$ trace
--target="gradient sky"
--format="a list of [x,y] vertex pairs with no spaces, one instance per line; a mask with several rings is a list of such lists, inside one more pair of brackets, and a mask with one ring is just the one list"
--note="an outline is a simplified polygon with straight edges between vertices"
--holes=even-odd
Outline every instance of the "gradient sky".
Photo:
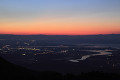
[[57,35],[79,35],[98,34],[120,34],[120,0],[0,0],[0,34],[28,34],[38,34]]

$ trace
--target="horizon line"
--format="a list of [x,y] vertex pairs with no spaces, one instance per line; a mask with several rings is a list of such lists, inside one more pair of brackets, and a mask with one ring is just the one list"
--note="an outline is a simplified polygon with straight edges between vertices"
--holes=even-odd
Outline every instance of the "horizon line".
[[[0,34],[1,35],[23,35],[27,36],[32,35],[30,36],[34,35],[32,36],[36,35],[40,35],[53,36],[60,36],[60,34],[58,35],[59,34],[54,35],[56,34],[49,34],[51,35],[47,34]],[[75,35],[70,35],[64,34],[66,35],[61,34],[62,37],[62,35],[65,36],[81,36],[94,35],[120,35],[120,34],[87,34]]]

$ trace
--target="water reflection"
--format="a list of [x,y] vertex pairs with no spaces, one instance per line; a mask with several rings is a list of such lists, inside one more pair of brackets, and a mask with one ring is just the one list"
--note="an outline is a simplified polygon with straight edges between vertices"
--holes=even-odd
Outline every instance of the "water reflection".
[[68,61],[75,62],[79,62],[81,60],[87,60],[85,59],[89,58],[93,56],[97,56],[108,55],[113,54],[111,52],[107,52],[107,50],[88,50],[86,51],[95,52],[100,52],[96,54],[85,55],[81,57],[83,58],[79,59],[71,59]]

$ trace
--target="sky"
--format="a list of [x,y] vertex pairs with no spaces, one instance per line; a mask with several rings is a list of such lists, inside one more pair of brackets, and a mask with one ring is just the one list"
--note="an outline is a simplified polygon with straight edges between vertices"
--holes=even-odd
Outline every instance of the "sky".
[[27,35],[36,34],[55,35],[82,35],[101,34],[120,34],[120,0],[0,0],[0,34],[16,34]]

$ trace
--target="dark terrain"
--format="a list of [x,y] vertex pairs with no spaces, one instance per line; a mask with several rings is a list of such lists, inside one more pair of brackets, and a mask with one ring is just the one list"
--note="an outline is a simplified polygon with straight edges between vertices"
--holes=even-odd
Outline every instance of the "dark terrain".
[[[88,80],[92,79],[93,80],[120,80],[120,48],[116,48],[112,46],[97,46],[97,44],[120,44],[120,34],[111,34],[109,35],[93,35],[77,36],[57,35],[0,35],[0,76],[2,80],[9,80],[7,79],[14,80]],[[111,52],[112,54],[101,56],[93,56],[85,60],[81,60],[77,63],[71,62],[68,60],[73,60],[82,58],[82,56],[94,54],[99,54],[99,52],[90,52],[93,51],[101,51]]]
[[119,80],[120,78],[120,74],[110,73],[101,72],[93,71],[95,72],[82,73],[78,75],[69,74],[63,75],[59,73],[55,72],[47,71],[43,72],[39,72],[30,70],[23,67],[18,66],[14,64],[12,64],[8,62],[2,58],[0,56],[0,76],[2,80],[9,80],[7,79],[12,80]]

